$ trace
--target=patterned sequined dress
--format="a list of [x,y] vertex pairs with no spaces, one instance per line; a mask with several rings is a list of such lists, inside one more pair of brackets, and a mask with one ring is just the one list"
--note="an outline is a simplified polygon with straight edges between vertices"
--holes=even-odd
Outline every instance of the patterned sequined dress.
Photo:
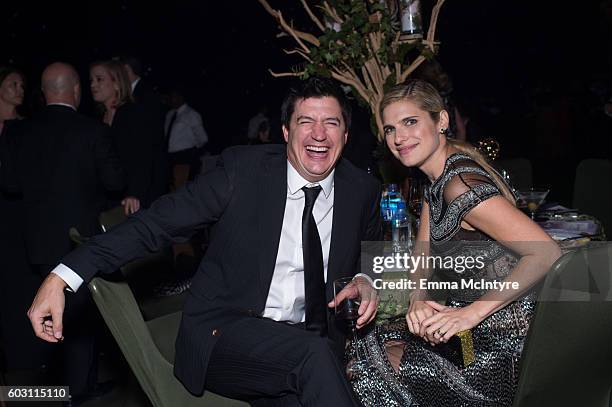
[[[370,367],[351,381],[356,394],[364,406],[388,407],[402,406],[438,407],[511,406],[518,379],[520,358],[524,341],[535,306],[533,293],[529,293],[484,320],[472,330],[476,361],[465,368],[453,364],[420,338],[410,334],[403,318],[374,328],[358,341],[359,349],[370,363]],[[442,270],[441,274],[448,280],[467,278],[502,281],[516,265],[517,257],[503,246],[481,232],[462,228],[461,221],[466,214],[480,203],[501,193],[488,173],[466,154],[453,154],[447,159],[443,173],[425,193],[430,209],[430,251],[440,256],[480,256],[484,258],[485,267],[467,270],[459,275],[456,270]],[[464,289],[452,291],[447,298],[447,306],[463,307],[481,297],[485,291]],[[403,341],[403,354],[397,373],[392,367],[387,357],[385,345],[391,341]]]

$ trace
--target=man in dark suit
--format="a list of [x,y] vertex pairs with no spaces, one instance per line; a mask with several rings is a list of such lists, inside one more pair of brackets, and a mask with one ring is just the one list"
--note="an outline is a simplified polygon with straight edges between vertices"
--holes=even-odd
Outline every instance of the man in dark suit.
[[[2,161],[3,180],[7,183],[7,187],[23,193],[25,220],[25,239],[29,261],[44,278],[62,258],[73,249],[68,230],[75,226],[83,235],[92,235],[99,232],[97,217],[104,204],[104,190],[121,190],[124,185],[124,174],[105,127],[92,119],[79,115],[76,111],[80,103],[81,91],[78,74],[69,64],[55,63],[46,68],[42,76],[41,85],[47,104],[43,111],[24,124],[15,145]],[[65,319],[71,319],[71,333],[64,344],[64,363],[65,379],[74,396],[84,395],[94,385],[93,336],[87,323],[92,319],[84,308],[90,306],[91,300],[86,289],[67,297],[69,308]]]
[[[361,301],[357,325],[359,329],[374,319],[378,298],[367,277],[357,274],[361,241],[380,239],[380,187],[376,180],[340,158],[350,122],[350,108],[341,90],[330,80],[312,78],[290,92],[283,106],[283,131],[287,146],[275,145],[230,148],[221,155],[217,168],[174,193],[160,198],[148,210],[139,212],[110,233],[99,236],[67,256],[41,287],[29,313],[33,328],[39,337],[53,343],[62,338],[62,292],[67,285],[73,290],[100,271],[108,273],[135,256],[159,250],[166,245],[186,238],[205,225],[214,224],[209,248],[192,282],[176,344],[175,373],[189,391],[198,395],[206,389],[231,397],[248,400],[257,405],[351,406],[354,402],[338,353],[342,354],[344,341],[333,314],[333,306],[347,296],[359,296]],[[354,276],[352,283],[333,299],[333,280]],[[53,324],[43,325],[44,315],[53,315]]]
[[154,103],[161,104],[159,96],[152,87],[146,81],[142,79],[142,64],[139,58],[129,55],[117,57],[118,60],[124,67],[131,85],[132,92],[132,96],[135,102],[141,104]]
[[[156,198],[167,192],[171,177],[171,169],[169,163],[167,147],[167,141],[165,137],[165,120],[167,108],[163,104],[159,94],[155,90],[143,77],[143,68],[141,60],[134,56],[127,55],[117,58],[124,68],[131,86],[133,100],[139,108],[144,114],[146,118],[143,122],[137,123],[141,127],[140,131],[145,132],[152,139],[153,157],[153,165],[151,171],[151,181],[149,196]],[[144,202],[144,206],[148,206],[151,202]]]

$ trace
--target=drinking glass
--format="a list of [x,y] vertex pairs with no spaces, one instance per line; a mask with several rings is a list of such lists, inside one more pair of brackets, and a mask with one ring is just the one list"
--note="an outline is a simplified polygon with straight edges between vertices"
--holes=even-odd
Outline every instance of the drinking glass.
[[[368,361],[363,356],[359,350],[359,346],[357,334],[357,320],[359,317],[358,311],[360,306],[360,299],[358,293],[343,300],[340,304],[336,304],[335,311],[336,317],[341,320],[345,321],[348,328],[351,344],[353,351],[353,357],[348,363],[346,369],[347,376],[351,379],[365,370],[369,365]],[[335,297],[344,289],[351,284],[353,284],[353,277],[346,277],[334,280],[333,284]]]
[[422,180],[415,178],[411,178],[409,187],[408,196],[408,207],[410,211],[417,219],[420,215],[422,204],[425,184]]
[[533,187],[526,191],[518,191],[519,201],[519,207],[525,207],[530,214],[532,220],[535,220],[535,214],[540,205],[543,203],[546,197],[549,192],[549,188],[539,188]]

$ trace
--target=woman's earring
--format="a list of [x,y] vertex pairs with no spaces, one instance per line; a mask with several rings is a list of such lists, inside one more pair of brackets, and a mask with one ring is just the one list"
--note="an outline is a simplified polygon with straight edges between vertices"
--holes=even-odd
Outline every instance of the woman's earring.
[[445,134],[447,130],[446,128],[441,128],[439,132],[442,134]]

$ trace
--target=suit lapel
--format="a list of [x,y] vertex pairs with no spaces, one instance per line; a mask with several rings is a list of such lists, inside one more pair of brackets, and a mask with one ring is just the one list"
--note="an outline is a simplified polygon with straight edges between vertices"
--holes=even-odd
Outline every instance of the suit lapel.
[[334,204],[331,239],[329,256],[326,289],[328,300],[333,297],[333,281],[341,277],[342,267],[345,260],[350,245],[354,243],[353,233],[356,233],[351,226],[353,224],[358,224],[359,214],[355,212],[359,210],[360,205],[351,202],[354,198],[351,193],[350,186],[350,180],[343,168],[342,160],[337,165],[334,177]]
[[258,233],[257,237],[260,241],[259,262],[261,299],[263,299],[262,310],[265,305],[275,266],[284,215],[287,192],[287,166],[286,153],[273,156],[270,160],[266,160],[262,163],[263,169],[263,175],[259,180],[258,197],[257,201],[259,206],[258,227]]

